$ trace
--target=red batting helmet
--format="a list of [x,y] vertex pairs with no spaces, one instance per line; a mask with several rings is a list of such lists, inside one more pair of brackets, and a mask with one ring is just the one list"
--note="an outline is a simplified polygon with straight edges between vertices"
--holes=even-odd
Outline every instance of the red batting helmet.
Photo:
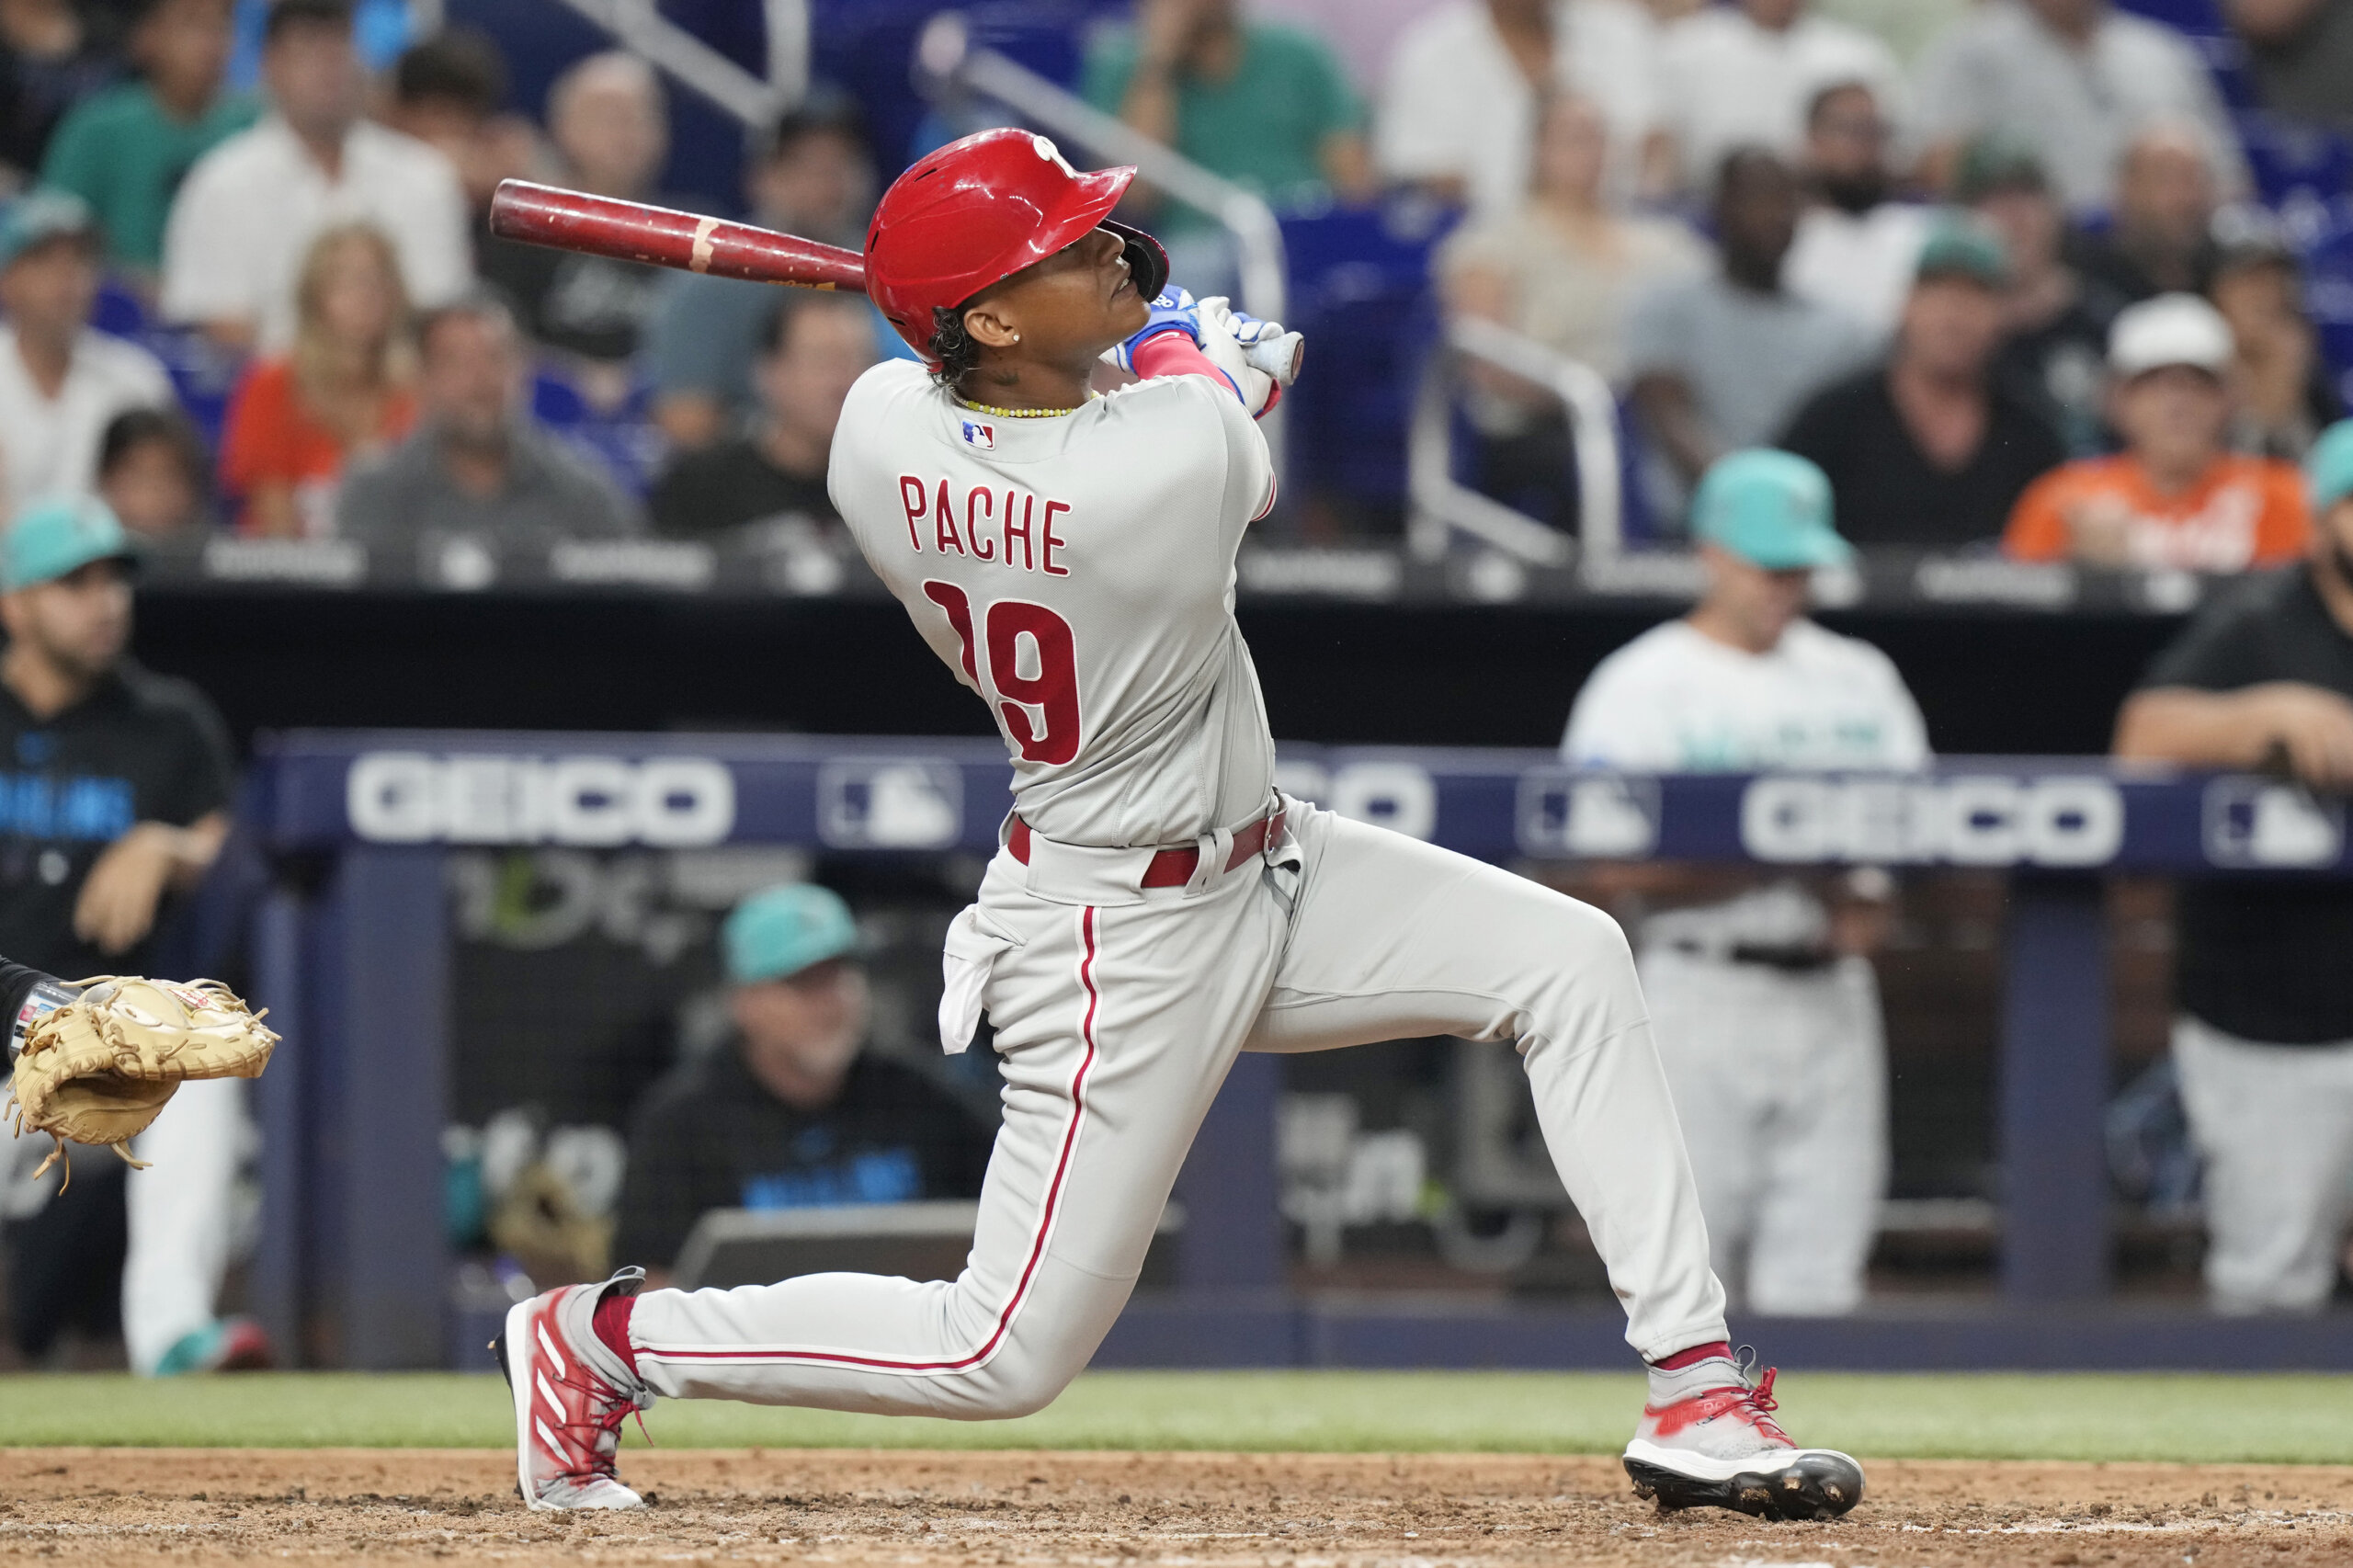
[[1136,174],[1132,166],[1077,174],[1046,137],[1018,129],[995,129],[963,138],[919,160],[885,191],[870,227],[864,255],[868,293],[904,340],[937,369],[928,344],[936,329],[934,309],[958,307],[993,284],[1059,251],[1099,226],[1121,236],[1136,289],[1148,301],[1158,295],[1167,280],[1167,258],[1160,244],[1144,232],[1107,219]]

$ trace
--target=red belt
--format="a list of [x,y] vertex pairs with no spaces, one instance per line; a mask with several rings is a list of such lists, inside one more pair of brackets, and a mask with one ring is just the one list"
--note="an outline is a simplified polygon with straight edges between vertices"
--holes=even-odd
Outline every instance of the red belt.
[[[1197,846],[1159,849],[1148,863],[1141,881],[1142,888],[1183,887],[1189,883],[1199,865],[1199,852]],[[1223,870],[1230,871],[1265,852],[1268,843],[1279,841],[1285,820],[1285,812],[1279,809],[1237,831]],[[1017,815],[1013,818],[1006,846],[1017,862],[1026,865],[1029,862],[1030,828]]]

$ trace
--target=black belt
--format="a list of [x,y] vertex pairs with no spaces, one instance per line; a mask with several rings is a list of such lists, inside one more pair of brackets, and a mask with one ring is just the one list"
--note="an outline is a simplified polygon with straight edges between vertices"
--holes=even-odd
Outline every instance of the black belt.
[[1697,940],[1684,937],[1670,944],[1675,951],[1699,958],[1720,957],[1733,963],[1767,968],[1789,973],[1814,972],[1833,965],[1838,955],[1824,947],[1813,944],[1781,944],[1737,943],[1717,953]]

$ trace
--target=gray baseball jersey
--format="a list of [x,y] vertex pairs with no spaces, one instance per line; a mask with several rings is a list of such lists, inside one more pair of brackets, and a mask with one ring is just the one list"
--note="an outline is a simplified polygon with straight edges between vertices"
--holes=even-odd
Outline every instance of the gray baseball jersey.
[[1255,819],[1271,800],[1273,754],[1255,668],[1232,613],[1235,551],[1247,527],[1272,506],[1274,477],[1264,437],[1224,384],[1194,375],[1140,381],[1061,417],[1002,418],[958,403],[916,365],[896,360],[870,369],[849,394],[833,449],[829,491],[860,548],[943,661],[988,702],[1014,760],[1017,810],[1034,831],[1062,843],[1115,847],[1178,844]]

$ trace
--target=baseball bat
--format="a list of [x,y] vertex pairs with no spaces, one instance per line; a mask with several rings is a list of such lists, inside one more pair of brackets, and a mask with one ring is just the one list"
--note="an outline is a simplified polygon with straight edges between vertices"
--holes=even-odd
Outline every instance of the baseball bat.
[[[854,251],[744,223],[510,178],[498,185],[490,208],[489,227],[493,235],[512,241],[749,281],[825,290],[865,290],[862,256]],[[1299,348],[1295,338],[1285,346],[1265,343],[1245,346],[1246,360],[1288,386],[1299,370]]]
[[496,187],[488,222],[493,234],[514,241],[743,280],[826,290],[865,290],[862,258],[856,252],[747,224],[508,178]]

